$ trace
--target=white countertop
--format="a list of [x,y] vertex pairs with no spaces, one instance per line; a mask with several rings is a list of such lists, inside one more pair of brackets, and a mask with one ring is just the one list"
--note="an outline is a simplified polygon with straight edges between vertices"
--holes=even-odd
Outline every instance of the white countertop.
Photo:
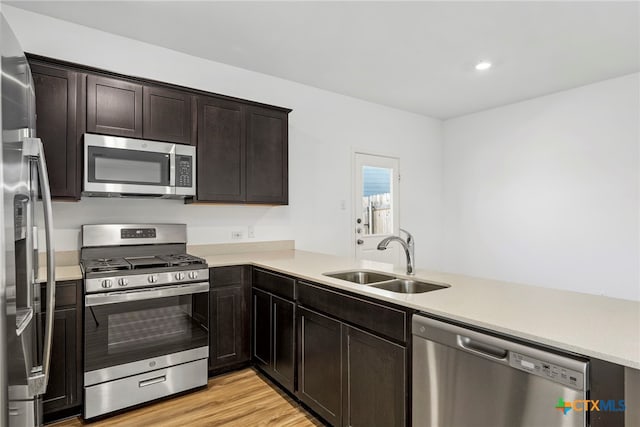
[[399,277],[407,277],[403,269],[394,267],[389,264],[366,261],[356,261],[345,258],[296,250],[205,256],[210,267],[243,264],[250,264],[356,293],[373,297],[432,314],[572,352],[597,358],[640,370],[640,303],[632,301],[567,291],[522,285],[491,280],[418,269],[414,278],[450,284],[450,288],[419,294],[400,294],[327,277],[322,273],[358,269],[367,269],[392,273]]
[[[79,265],[67,265],[63,266],[56,266],[55,271],[55,276],[56,282],[75,280],[80,280],[83,278],[81,269]],[[41,283],[46,282],[47,278],[47,270],[46,266],[39,268],[38,275],[36,281]]]
[[[425,312],[575,353],[593,357],[640,370],[640,302],[539,287],[529,286],[419,269],[413,278],[450,284],[450,288],[419,294],[401,294],[327,277],[322,273],[358,269],[366,269],[392,273],[398,277],[407,277],[401,268],[394,269],[390,264],[358,260],[297,250],[279,250],[228,254],[207,255],[201,251],[198,255],[205,258],[210,267],[250,264],[326,285],[379,299]],[[56,281],[75,280],[83,278],[78,265],[56,267]],[[42,267],[39,277],[41,281],[46,280],[46,270]]]

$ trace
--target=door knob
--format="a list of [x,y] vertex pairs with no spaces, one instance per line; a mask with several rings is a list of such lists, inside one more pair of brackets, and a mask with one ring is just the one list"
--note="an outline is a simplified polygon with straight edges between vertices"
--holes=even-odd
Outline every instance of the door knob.
[[361,218],[357,218],[356,222],[358,223],[356,224],[361,224],[362,223],[362,219]]
[[365,242],[361,239],[359,239],[355,242],[359,245],[361,245]]

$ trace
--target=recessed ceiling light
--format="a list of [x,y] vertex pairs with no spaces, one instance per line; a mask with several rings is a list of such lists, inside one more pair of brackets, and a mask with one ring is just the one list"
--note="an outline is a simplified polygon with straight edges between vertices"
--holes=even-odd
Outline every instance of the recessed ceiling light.
[[478,63],[477,63],[475,67],[476,70],[481,71],[491,68],[492,64],[491,62],[487,61],[482,61]]

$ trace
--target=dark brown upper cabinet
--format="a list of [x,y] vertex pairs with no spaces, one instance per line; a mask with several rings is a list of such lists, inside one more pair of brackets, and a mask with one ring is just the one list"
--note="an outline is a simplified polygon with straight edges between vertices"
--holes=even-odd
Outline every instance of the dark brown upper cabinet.
[[197,200],[201,202],[230,202],[276,204],[288,204],[288,112],[283,110],[249,105],[233,101],[210,97],[198,97],[198,163]]
[[143,86],[143,116],[142,137],[147,139],[195,145],[195,122],[193,114],[195,100],[192,94],[182,91],[178,91],[160,87]]
[[247,145],[246,168],[246,201],[252,203],[281,204],[288,204],[288,113],[283,111],[253,106],[246,106]]
[[83,136],[84,132],[186,144],[197,145],[197,196],[185,202],[288,205],[288,113],[292,110],[226,96],[108,72],[79,65],[28,54],[33,70],[36,89],[37,131],[44,142],[53,197],[79,201],[81,194]]
[[242,104],[210,97],[199,97],[197,104],[198,139],[197,148],[197,201],[225,202],[243,202],[245,198],[246,143]]
[[81,174],[80,155],[77,133],[78,85],[78,74],[74,71],[59,67],[32,61],[30,65],[33,77],[36,99],[36,132],[38,137],[42,139],[48,170],[52,198],[63,199],[80,199]]
[[135,137],[139,138],[143,136],[143,115],[142,100],[143,90],[142,85],[123,80],[93,75],[87,75],[87,131],[91,133],[98,133],[126,137]]

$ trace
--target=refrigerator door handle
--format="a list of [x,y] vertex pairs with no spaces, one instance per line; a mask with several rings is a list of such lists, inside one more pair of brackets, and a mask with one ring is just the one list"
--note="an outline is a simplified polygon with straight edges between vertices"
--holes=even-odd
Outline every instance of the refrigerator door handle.
[[42,197],[45,227],[45,235],[47,267],[46,306],[44,340],[42,365],[33,369],[29,379],[29,386],[30,394],[34,396],[44,394],[47,387],[50,367],[55,305],[55,255],[52,238],[53,228],[51,196],[46,163],[42,142],[39,138],[23,138],[23,153],[37,162],[38,175]]

